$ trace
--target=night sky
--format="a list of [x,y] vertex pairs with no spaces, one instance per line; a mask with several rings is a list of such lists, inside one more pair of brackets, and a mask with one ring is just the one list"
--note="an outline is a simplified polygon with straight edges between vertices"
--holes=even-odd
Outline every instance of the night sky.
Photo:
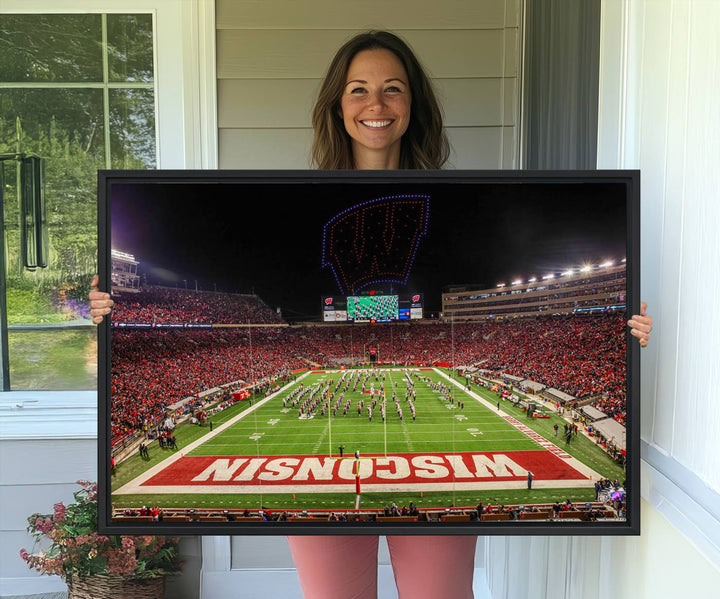
[[[562,183],[475,182],[386,180],[315,180],[303,183],[284,181],[260,183],[237,179],[232,182],[162,182],[158,179],[146,182],[114,184],[110,194],[111,248],[134,254],[148,283],[194,289],[196,280],[199,289],[257,294],[273,308],[280,307],[286,320],[321,320],[321,297],[341,294],[331,269],[322,267],[323,226],[346,208],[381,197],[404,194],[430,195],[427,234],[421,238],[407,285],[393,285],[392,293],[424,293],[425,314],[439,311],[441,291],[449,285],[467,285],[482,288],[561,271],[571,267],[622,259],[626,254],[626,185],[614,182]],[[388,284],[365,287],[388,292]]]

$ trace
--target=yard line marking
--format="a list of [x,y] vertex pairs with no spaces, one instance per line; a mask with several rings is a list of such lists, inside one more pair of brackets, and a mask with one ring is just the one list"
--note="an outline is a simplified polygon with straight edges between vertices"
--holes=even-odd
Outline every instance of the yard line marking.
[[328,424],[324,427],[322,432],[313,448],[313,453],[317,453],[319,450],[325,439],[327,435],[330,424],[330,422],[328,419]]
[[[300,492],[310,494],[321,493],[344,493],[353,492],[355,487],[354,483],[305,486],[296,484],[280,485],[250,485],[246,486],[230,485],[186,486],[179,492],[177,487],[160,485],[147,488],[133,487],[127,484],[120,490],[116,491],[117,494],[126,495],[151,492],[158,495],[166,494],[213,495],[229,494],[234,495],[268,493],[287,494]],[[395,483],[385,484],[363,483],[363,492],[414,493],[433,491],[501,491],[511,489],[526,489],[526,480],[520,481],[485,481],[438,483]],[[569,488],[578,489],[591,488],[591,483],[583,480],[550,480],[538,481],[536,478],[533,482],[533,489],[546,489]]]
[[[518,437],[494,437],[486,432],[482,436],[488,438],[475,438],[471,441],[455,441],[463,444],[470,443],[473,448],[479,444],[483,444],[515,443],[519,442]],[[198,454],[201,455],[213,455],[222,450],[233,450],[229,455],[234,455],[237,451],[237,444],[224,443],[212,444],[212,454]],[[413,442],[414,447],[421,446],[436,446],[437,440],[417,440]],[[361,439],[375,436],[374,432],[367,432],[359,431],[353,434],[353,438],[357,438]],[[273,446],[280,447],[293,447],[297,445],[297,442],[284,442],[272,441]],[[401,445],[400,439],[397,437],[390,439],[390,443]],[[446,435],[453,431],[436,431],[439,436],[441,434]],[[270,440],[265,436],[263,445],[267,445]],[[501,448],[497,451],[511,451],[514,449],[503,449]],[[531,442],[522,440],[521,442]],[[320,453],[318,451],[313,453]]]
[[403,433],[408,449],[410,452],[414,452],[414,449],[412,441],[408,430],[406,425],[404,421],[403,420],[402,425]]

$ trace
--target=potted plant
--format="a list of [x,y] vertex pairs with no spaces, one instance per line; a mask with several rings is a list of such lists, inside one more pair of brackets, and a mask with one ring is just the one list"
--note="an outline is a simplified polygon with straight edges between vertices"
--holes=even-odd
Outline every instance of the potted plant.
[[34,514],[28,517],[28,532],[36,539],[32,554],[21,548],[20,555],[30,566],[42,574],[59,575],[68,585],[69,599],[163,599],[165,576],[181,571],[182,565],[178,558],[178,539],[159,536],[105,536],[97,533],[98,514],[97,485],[86,481],[77,481],[81,488],[74,493],[75,502],[66,506],[62,503],[55,504],[53,515]]

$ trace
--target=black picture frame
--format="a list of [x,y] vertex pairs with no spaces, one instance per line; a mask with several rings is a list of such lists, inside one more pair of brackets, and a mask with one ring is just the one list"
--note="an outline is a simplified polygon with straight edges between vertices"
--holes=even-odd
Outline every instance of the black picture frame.
[[[249,171],[178,170],[132,171],[111,170],[98,172],[98,224],[100,289],[111,289],[112,256],[111,245],[118,225],[117,190],[128,196],[142,196],[142,203],[134,203],[134,209],[145,206],[142,226],[149,236],[163,229],[177,214],[166,189],[197,195],[197,189],[214,191],[196,199],[195,222],[186,224],[188,244],[195,244],[198,251],[207,251],[208,239],[203,219],[213,219],[218,228],[234,225],[240,233],[253,227],[273,232],[275,220],[289,202],[317,195],[326,209],[317,211],[320,224],[328,222],[328,194],[335,198],[389,197],[426,192],[432,196],[457,193],[456,230],[449,240],[454,244],[468,237],[466,224],[479,222],[470,218],[473,210],[489,210],[488,206],[467,206],[478,201],[472,193],[492,188],[492,211],[502,213],[504,221],[518,220],[534,189],[538,194],[537,203],[552,202],[553,189],[561,196],[567,191],[567,209],[581,224],[575,234],[582,244],[582,229],[595,230],[607,190],[611,190],[619,236],[625,251],[626,308],[617,314],[638,314],[640,305],[640,172],[634,170],[600,171]],[[122,331],[107,318],[99,327],[98,414],[99,531],[106,534],[216,535],[220,534],[265,535],[359,534],[442,535],[453,534],[496,535],[640,535],[640,455],[639,346],[625,327],[626,443],[624,501],[626,517],[589,521],[559,518],[548,520],[511,519],[501,520],[440,521],[443,506],[438,506],[436,520],[424,522],[389,520],[352,521],[344,522],[299,518],[288,521],[256,521],[224,518],[184,521],[126,517],[113,512],[113,480],[116,475],[112,466],[112,339]],[[262,187],[261,210],[241,210],[256,199],[247,195],[249,189],[256,190]],[[163,206],[153,206],[153,192],[165,188]],[[229,214],[221,204],[233,197],[240,209]],[[208,254],[219,263],[227,249],[214,247]],[[357,203],[355,199],[338,201],[338,213]],[[220,503],[217,507],[197,510],[224,516]],[[496,492],[475,491],[491,500]],[[478,248],[478,255],[487,256],[488,248]],[[318,288],[317,299],[329,290]],[[447,284],[472,282],[450,280]],[[316,210],[309,202],[307,210]],[[157,504],[164,504],[159,494]]]

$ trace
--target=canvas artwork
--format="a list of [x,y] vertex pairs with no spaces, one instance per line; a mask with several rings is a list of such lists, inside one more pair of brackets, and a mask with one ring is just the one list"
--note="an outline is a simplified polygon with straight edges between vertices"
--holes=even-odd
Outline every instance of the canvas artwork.
[[101,527],[109,532],[169,532],[175,534],[356,534],[636,534],[639,530],[637,352],[625,324],[638,304],[638,172],[491,172],[373,173],[186,171],[106,171],[100,177],[101,278],[116,304],[102,329],[100,385]]

